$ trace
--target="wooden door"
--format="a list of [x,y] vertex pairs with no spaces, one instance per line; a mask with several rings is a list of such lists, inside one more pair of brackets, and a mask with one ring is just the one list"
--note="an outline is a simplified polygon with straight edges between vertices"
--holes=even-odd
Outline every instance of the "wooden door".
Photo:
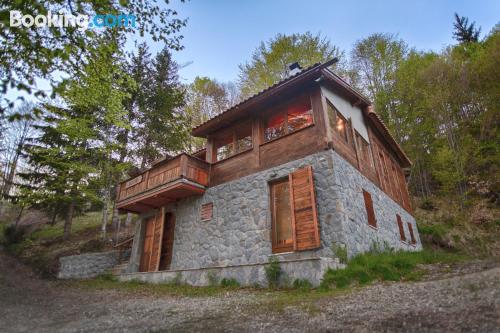
[[140,268],[140,272],[148,272],[157,271],[159,268],[161,247],[162,246],[163,230],[164,219],[163,218],[163,208],[153,216],[149,218],[145,221],[145,234],[141,259]]
[[142,272],[148,272],[149,268],[151,256],[151,252],[153,239],[155,217],[149,217],[145,222],[145,233],[143,246],[143,250],[141,255],[140,268],[139,270]]
[[174,238],[175,222],[175,216],[171,213],[166,213],[164,219],[165,223],[164,224],[164,230],[163,234],[159,270],[169,270],[171,263],[172,259]]

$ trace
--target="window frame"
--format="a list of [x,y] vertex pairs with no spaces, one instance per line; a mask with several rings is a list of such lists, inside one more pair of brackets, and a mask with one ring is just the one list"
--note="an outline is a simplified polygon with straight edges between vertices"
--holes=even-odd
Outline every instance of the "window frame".
[[[328,122],[331,129],[345,144],[355,149],[355,144],[353,135],[352,130],[353,129],[350,116],[349,119],[341,113],[328,98],[325,97],[327,104],[327,112],[329,120]],[[338,128],[338,121],[339,117],[344,123],[344,129],[345,137],[341,134]],[[329,108],[330,109],[334,112],[330,112]]]
[[[262,120],[262,144],[266,144],[282,138],[288,136],[315,125],[315,119],[312,98],[310,94],[299,96],[283,104],[279,104],[273,112]],[[305,112],[310,112],[311,116],[311,123],[303,127],[290,131],[289,132],[288,117],[288,108],[294,104],[301,101],[301,99],[305,99],[307,98],[309,102],[309,109]],[[284,116],[284,121],[283,125],[284,127],[284,134],[268,140],[266,140],[266,129],[271,128],[266,125],[270,119],[280,115]]]
[[[215,163],[221,162],[238,155],[249,151],[254,148],[254,134],[253,121],[249,120],[233,127],[214,136],[213,143],[213,153],[212,162]],[[240,150],[238,149],[238,145],[237,132],[243,127],[248,125],[250,126],[250,140],[251,144],[248,148]],[[218,149],[232,144],[233,150],[231,154],[221,159],[218,159]],[[231,136],[231,140],[229,144],[223,146],[217,147],[217,140],[226,135]],[[249,136],[247,136],[242,138],[243,139]]]
[[[356,142],[356,146],[360,154],[361,158],[363,162],[367,162],[369,169],[374,170],[374,160],[373,155],[371,149],[370,143],[363,137],[361,135],[355,128],[354,131],[354,139]],[[364,153],[363,144],[365,144],[366,150],[366,156],[364,156],[365,154]],[[368,161],[366,161],[365,157],[366,159],[367,157]]]

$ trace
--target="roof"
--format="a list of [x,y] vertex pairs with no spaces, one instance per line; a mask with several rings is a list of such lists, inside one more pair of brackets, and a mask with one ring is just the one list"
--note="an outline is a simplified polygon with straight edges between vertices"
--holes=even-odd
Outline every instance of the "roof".
[[250,106],[263,99],[275,94],[277,91],[294,83],[299,82],[306,77],[314,73],[320,74],[320,70],[329,66],[330,66],[339,60],[335,58],[323,63],[317,63],[310,66],[284,79],[253,95],[208,120],[192,129],[192,133],[194,136],[205,137],[212,131],[216,129],[220,123],[229,118],[234,114],[242,112]]
[[335,58],[323,63],[316,63],[285,79],[275,83],[267,88],[240,102],[192,129],[192,135],[200,137],[206,137],[211,133],[235,120],[244,116],[247,111],[251,111],[251,107],[283,91],[303,82],[321,78],[332,84],[339,90],[364,107],[362,108],[365,114],[394,150],[405,166],[411,166],[411,161],[391,134],[389,130],[378,114],[374,110],[371,102],[368,98],[358,91],[343,79],[328,68],[339,60]]

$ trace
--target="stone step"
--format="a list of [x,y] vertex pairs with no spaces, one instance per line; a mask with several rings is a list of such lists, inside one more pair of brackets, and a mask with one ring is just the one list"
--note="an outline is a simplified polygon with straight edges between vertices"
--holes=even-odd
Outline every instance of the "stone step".
[[109,269],[109,272],[114,275],[119,275],[125,271],[128,265],[128,263],[124,263],[114,266],[113,268]]

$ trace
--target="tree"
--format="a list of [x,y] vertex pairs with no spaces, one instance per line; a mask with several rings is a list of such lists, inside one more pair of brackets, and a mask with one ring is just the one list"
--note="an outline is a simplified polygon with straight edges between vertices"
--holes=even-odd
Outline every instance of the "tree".
[[3,137],[2,144],[3,149],[0,152],[3,166],[2,173],[3,174],[0,194],[4,197],[8,197],[11,191],[12,186],[14,183],[14,179],[18,170],[24,147],[27,141],[33,133],[33,126],[34,120],[31,115],[34,105],[30,103],[24,103],[15,110],[13,111],[21,116],[5,125],[5,137]]
[[[289,74],[289,65],[297,61],[303,68],[319,62],[324,62],[335,57],[342,59],[344,54],[339,48],[335,46],[326,38],[319,34],[314,35],[309,32],[302,34],[297,33],[290,35],[279,34],[272,38],[266,42],[262,42],[254,52],[251,61],[239,66],[239,83],[242,99],[246,98],[265,89],[277,82],[286,78]],[[337,63],[336,68],[340,68]]]
[[480,26],[477,30],[475,27],[475,21],[470,24],[468,18],[463,16],[459,16],[456,12],[454,15],[455,17],[453,37],[460,43],[467,43],[478,42],[481,29]]
[[134,118],[134,126],[131,134],[133,141],[139,143],[135,149],[135,156],[139,159],[141,168],[146,167],[154,160],[166,154],[178,152],[184,147],[189,138],[188,125],[188,119],[182,109],[184,105],[184,90],[179,82],[178,73],[178,66],[172,59],[170,52],[165,48],[152,61],[147,48],[144,44],[138,51],[137,55],[133,58],[130,70],[132,76],[136,82],[138,87],[130,102],[131,112]]
[[[40,2],[35,0],[21,1],[0,0],[0,42],[2,49],[0,56],[0,98],[12,87],[18,90],[32,93],[37,97],[42,97],[47,94],[44,90],[36,88],[35,79],[41,78],[50,80],[52,86],[56,87],[59,83],[53,75],[55,73],[68,73],[79,68],[90,55],[89,51],[87,46],[109,29],[82,29],[77,26],[60,27],[56,26],[34,29],[28,33],[26,29],[15,27],[10,27],[10,11],[19,11],[25,14],[40,15],[47,15],[49,11],[54,15],[60,12],[69,13],[76,15],[87,15],[92,17],[96,14],[110,14],[133,13],[137,19],[136,27],[130,26],[113,28],[122,42],[128,37],[149,35],[155,41],[162,41],[170,48],[181,49],[180,41],[183,37],[178,34],[179,30],[186,24],[186,20],[178,19],[176,11],[161,4],[157,0],[149,1],[136,0],[120,1],[106,1],[84,0],[61,1],[53,0]],[[7,107],[12,106],[13,102],[6,99],[7,104],[0,105],[0,114]]]
[[395,74],[399,66],[408,54],[408,45],[402,40],[393,35],[387,34],[375,33],[355,43],[354,47],[351,53],[351,66],[354,71],[358,73],[361,85],[364,87],[364,91],[375,103],[375,109],[386,123],[395,135],[397,140],[401,141],[404,134],[401,130],[401,125],[404,119],[399,117],[396,106],[398,102],[393,98],[394,92]]

